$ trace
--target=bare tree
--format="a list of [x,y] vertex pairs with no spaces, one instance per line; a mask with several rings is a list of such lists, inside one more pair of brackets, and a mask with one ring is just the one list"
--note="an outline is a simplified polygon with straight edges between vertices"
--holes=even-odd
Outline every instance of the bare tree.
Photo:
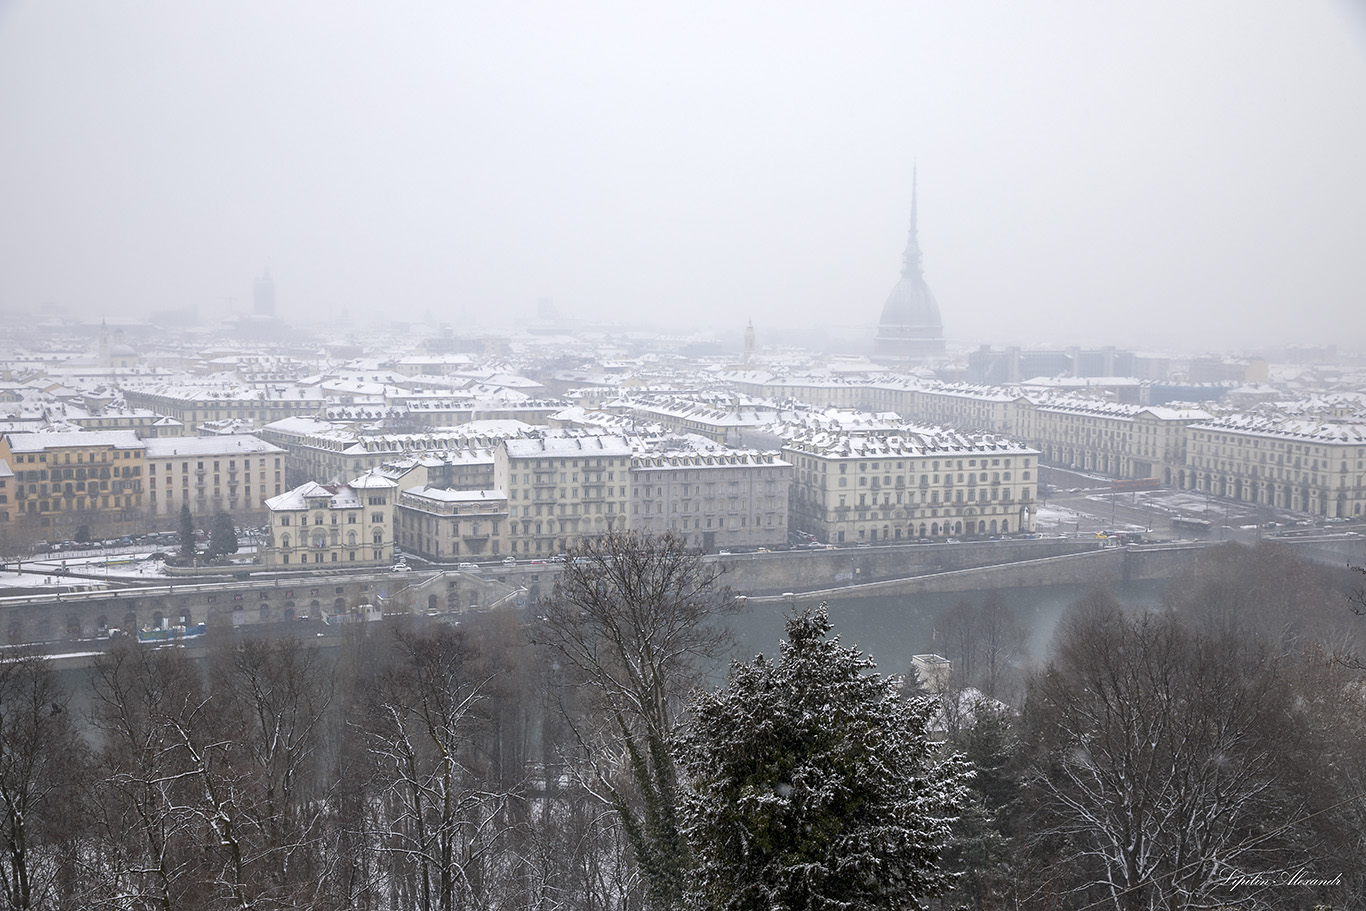
[[331,678],[315,647],[306,647],[294,638],[248,639],[234,642],[215,653],[210,676],[216,708],[216,728],[225,747],[207,755],[201,773],[210,792],[222,793],[231,806],[218,808],[217,816],[237,821],[225,842],[233,846],[234,889],[256,907],[310,908],[317,904],[322,881],[326,878],[323,839],[325,789],[319,787],[318,751],[332,695]]
[[1063,842],[1066,871],[1058,879],[1093,901],[1101,899],[1116,909],[1182,909],[1218,903],[1229,878],[1248,869],[1267,873],[1282,868],[1289,837],[1276,837],[1267,821],[1293,819],[1297,809],[1283,787],[1281,768],[1294,757],[1295,728],[1281,660],[1250,636],[1193,632],[1171,614],[1126,615],[1109,597],[1095,595],[1080,603],[1060,624],[1053,661],[1030,681],[1025,718],[1034,753],[1033,783],[1040,806],[1035,831]]
[[617,811],[643,877],[651,905],[659,909],[679,907],[683,899],[691,855],[680,827],[680,783],[673,750],[677,715],[689,690],[701,681],[703,673],[726,652],[731,636],[718,617],[732,609],[733,600],[719,584],[720,571],[673,535],[658,537],[621,533],[590,539],[571,551],[551,598],[541,605],[537,632],[561,666],[564,682],[574,689],[565,703],[575,734],[592,763],[584,783]]
[[93,727],[102,740],[97,765],[97,824],[102,833],[101,848],[91,859],[90,907],[173,910],[198,907],[211,892],[202,849],[202,807],[192,758],[183,747],[183,730],[205,705],[203,682],[198,670],[178,651],[148,651],[125,641],[96,660],[93,671]]
[[61,842],[75,825],[78,814],[78,784],[89,761],[70,718],[69,697],[46,658],[26,656],[0,663],[0,887],[4,908],[56,907],[64,862]]
[[469,740],[477,721],[474,709],[481,698],[481,680],[471,678],[474,650],[461,630],[440,626],[424,631],[401,628],[394,635],[394,660],[380,681],[380,700],[370,709],[371,748],[386,786],[382,796],[387,815],[384,853],[388,859],[390,888],[399,903],[428,911],[447,911],[470,902],[479,903],[477,869],[486,859],[484,851],[498,817],[499,796],[480,791],[466,767]]
[[1024,652],[1024,632],[1001,593],[993,589],[981,604],[962,599],[936,619],[936,638],[943,643],[945,654],[953,663],[953,681],[958,688],[972,686],[997,699],[1007,699],[1018,692],[1020,672],[1019,664]]

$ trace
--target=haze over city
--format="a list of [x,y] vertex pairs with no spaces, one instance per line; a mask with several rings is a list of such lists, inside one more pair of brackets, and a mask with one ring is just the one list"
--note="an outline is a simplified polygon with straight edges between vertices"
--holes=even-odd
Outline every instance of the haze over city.
[[0,9],[0,211],[0,313],[140,320],[150,311],[194,307],[202,317],[251,311],[251,280],[269,268],[278,288],[279,315],[295,324],[347,317],[361,327],[402,314],[471,326],[514,323],[548,298],[566,318],[730,332],[752,318],[761,330],[832,324],[871,329],[899,270],[916,170],[925,277],[941,304],[946,337],[961,344],[1103,344],[1223,351],[1285,342],[1361,344],[1359,267],[1366,189],[1366,19],[1357,3],[1260,1],[1193,4],[718,4],[229,4],[11,2]]

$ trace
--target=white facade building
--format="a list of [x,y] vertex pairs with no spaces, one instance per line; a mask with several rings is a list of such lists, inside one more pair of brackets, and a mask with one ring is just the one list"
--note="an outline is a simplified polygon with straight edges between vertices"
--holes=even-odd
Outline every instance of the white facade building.
[[784,448],[783,457],[795,467],[790,521],[794,531],[807,533],[826,543],[873,543],[979,535],[1008,534],[1034,531],[1039,451],[990,435],[968,436],[948,431],[908,428],[895,435],[814,434],[793,439]]
[[713,452],[663,452],[637,455],[631,461],[631,505],[629,528],[648,535],[677,534],[691,546],[708,550],[781,545],[787,543],[789,491],[793,467],[776,453],[725,450]]
[[343,565],[349,567],[390,563],[393,551],[393,518],[397,484],[374,471],[358,477],[348,484],[324,484],[309,482],[267,501],[269,540],[262,556],[265,565],[277,568]]
[[188,505],[193,515],[206,517],[220,511],[229,513],[241,524],[256,524],[266,517],[265,501],[284,492],[284,451],[251,435],[222,435],[224,436],[156,438],[145,440],[148,485],[147,518],[153,526],[172,527],[183,505]]

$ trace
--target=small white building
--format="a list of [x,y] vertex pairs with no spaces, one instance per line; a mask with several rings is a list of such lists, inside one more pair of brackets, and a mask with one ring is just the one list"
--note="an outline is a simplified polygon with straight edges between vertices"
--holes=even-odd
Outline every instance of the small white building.
[[394,515],[397,484],[373,470],[345,484],[325,484],[309,482],[267,501],[269,538],[261,559],[265,565],[280,568],[332,564],[387,564],[392,560]]

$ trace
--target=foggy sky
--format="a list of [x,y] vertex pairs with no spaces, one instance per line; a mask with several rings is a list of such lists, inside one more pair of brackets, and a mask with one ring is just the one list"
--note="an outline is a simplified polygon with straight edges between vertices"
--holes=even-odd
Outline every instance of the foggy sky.
[[874,324],[899,272],[910,207],[912,163],[919,167],[920,244],[949,338],[974,343],[1069,343],[1222,349],[1287,342],[1363,345],[1366,307],[1366,17],[1355,0],[1152,0],[1142,3],[809,2],[425,3],[13,0],[0,4],[0,311],[29,313],[51,302],[97,318],[196,305],[201,315],[250,309],[252,278],[271,269],[281,316],[302,323],[345,311],[358,323],[408,310],[461,325],[500,326],[549,297],[564,315],[723,329],[817,323]]

